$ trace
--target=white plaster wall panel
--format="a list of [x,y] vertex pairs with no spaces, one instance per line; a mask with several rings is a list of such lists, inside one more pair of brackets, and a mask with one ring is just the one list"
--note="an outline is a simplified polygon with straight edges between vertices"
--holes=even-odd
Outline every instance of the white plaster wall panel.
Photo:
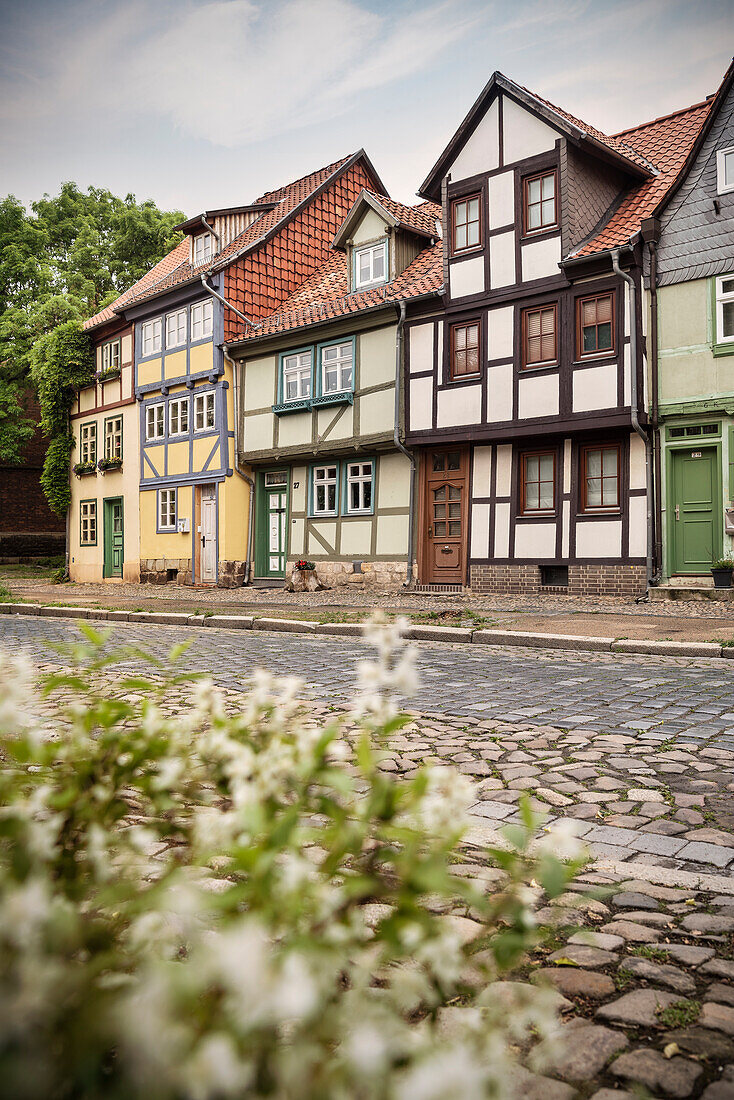
[[516,280],[515,271],[515,236],[514,231],[504,232],[490,238],[489,246],[490,256],[490,286],[492,290],[505,286],[514,284]]
[[[394,389],[390,389],[359,397],[360,411],[360,434],[364,436],[392,431],[394,427],[394,406],[395,400]],[[431,382],[430,378],[425,380]]]
[[629,553],[631,557],[645,557],[647,552],[646,546],[647,542],[646,532],[647,518],[647,504],[645,496],[629,497]]
[[305,525],[303,519],[299,518],[292,520],[290,528],[290,541],[288,549],[289,555],[298,556],[305,553],[304,542]]
[[408,516],[380,516],[377,522],[377,530],[376,551],[378,555],[384,555],[407,556],[408,542],[409,520]]
[[559,379],[557,374],[531,376],[519,379],[518,388],[518,419],[527,419],[559,414]]
[[272,413],[244,417],[244,439],[243,448],[245,461],[249,452],[272,448],[273,444],[273,425],[274,417]]
[[507,444],[497,446],[497,454],[496,461],[497,465],[496,486],[496,493],[497,497],[506,497],[510,495],[511,491],[512,459],[512,445]]
[[444,330],[444,325],[443,321],[437,321],[437,366],[443,362],[443,352]]
[[495,99],[451,166],[450,171],[452,183],[456,183],[475,175],[495,169],[499,164],[499,144],[498,103]]
[[570,501],[563,501],[561,518],[562,526],[562,535],[561,556],[566,559],[569,555],[570,535]]
[[336,551],[336,534],[337,528],[335,522],[331,522],[319,521],[315,523],[311,521],[313,525],[308,534],[308,546],[306,552],[310,555],[323,555],[327,553],[322,542],[317,539],[314,535],[314,530],[316,530],[323,540]]
[[385,234],[386,223],[376,212],[369,208],[360,220],[351,235],[355,245],[376,239]]
[[276,400],[276,386],[278,366],[277,356],[269,356],[261,359],[248,361],[245,365],[242,373],[244,377],[244,409],[249,410],[255,410],[270,407]]
[[96,386],[90,386],[79,391],[78,396],[79,412],[90,410],[94,408],[96,403]]
[[[397,453],[380,456],[378,467],[377,509],[408,507],[410,492],[410,462],[404,455]],[[378,522],[382,523],[382,516]]]
[[564,440],[563,459],[563,490],[564,494],[570,493],[571,485],[571,465],[572,443],[570,439]]
[[279,422],[278,445],[283,449],[310,443],[312,438],[312,418],[309,410],[280,417]]
[[410,373],[417,373],[433,369],[433,342],[434,326],[432,322],[411,327],[409,331],[409,359]]
[[359,337],[359,358],[360,386],[367,387],[395,381],[395,351],[396,329],[393,324],[362,333]]
[[450,296],[454,299],[482,293],[485,289],[484,268],[484,255],[479,255],[469,260],[464,260],[450,264],[449,274]]
[[440,390],[438,395],[437,427],[451,427],[469,424],[479,424],[481,417],[481,385],[462,385],[455,388]]
[[623,335],[626,335],[630,334],[630,290],[629,286],[625,281],[623,290],[624,296],[623,325]]
[[514,209],[514,172],[510,171],[490,177],[489,182],[489,229],[495,229],[514,224],[515,220]]
[[623,351],[624,386],[623,390],[624,396],[624,407],[631,406],[631,384],[630,367],[631,361],[630,344],[625,344]]
[[330,424],[335,421],[334,425],[326,439],[331,440],[350,438],[354,435],[353,427],[354,417],[354,407],[349,405],[325,407],[317,411],[317,431],[319,435],[323,436]]
[[132,337],[130,333],[121,338],[121,360],[122,364],[131,362],[133,357],[132,348]]
[[289,505],[292,512],[303,512],[306,510],[308,467],[304,466],[293,466],[291,472],[290,498]]
[[576,525],[576,556],[581,559],[586,558],[621,558],[622,520],[612,521],[604,519],[578,521]]
[[488,358],[491,360],[495,359],[512,358],[514,349],[514,311],[512,305],[500,308],[490,309],[488,313]]
[[495,510],[494,555],[498,559],[509,558],[510,521],[510,502],[496,503]]
[[511,420],[513,415],[513,367],[511,363],[497,365],[487,369],[488,404],[487,409],[487,419],[489,423]]
[[351,519],[342,521],[341,530],[341,539],[340,546],[336,548],[338,553],[345,555],[369,555],[371,551],[371,542],[372,520],[357,520]]
[[415,431],[430,429],[432,424],[433,377],[427,377],[418,379],[411,379],[410,384],[410,430]]
[[557,275],[559,274],[559,265],[561,258],[561,244],[560,235],[559,235],[521,245],[522,280],[526,282]]
[[503,107],[504,163],[509,164],[553,149],[559,134],[507,96],[503,96]]
[[547,522],[545,523],[517,523],[515,527],[515,541],[514,556],[518,559],[528,559],[532,560],[554,558],[556,553],[556,522]]
[[473,461],[473,483],[472,494],[474,498],[490,497],[492,452],[490,447],[475,447]]
[[471,543],[470,556],[474,558],[489,558],[489,538],[490,506],[486,504],[474,504],[472,508]]
[[580,412],[598,409],[607,409],[617,407],[617,362],[610,362],[600,366],[573,370],[573,412]]
[[630,489],[642,489],[646,488],[646,464],[645,445],[639,435],[635,432],[630,434],[630,474],[629,485]]

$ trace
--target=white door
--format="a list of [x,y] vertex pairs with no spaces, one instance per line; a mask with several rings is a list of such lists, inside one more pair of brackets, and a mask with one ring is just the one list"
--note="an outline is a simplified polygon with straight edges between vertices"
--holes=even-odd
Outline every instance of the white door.
[[217,566],[217,538],[215,486],[203,486],[201,492],[201,551],[200,558],[202,583],[215,583]]

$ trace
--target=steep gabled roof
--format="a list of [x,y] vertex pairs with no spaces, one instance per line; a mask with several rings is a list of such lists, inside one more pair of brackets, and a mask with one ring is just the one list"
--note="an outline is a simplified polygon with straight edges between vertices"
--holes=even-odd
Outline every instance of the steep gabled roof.
[[[382,183],[366,153],[361,149],[354,153],[273,191],[267,192],[258,198],[252,207],[263,208],[263,214],[253,222],[236,238],[206,263],[194,267],[190,262],[190,243],[187,237],[151,270],[108,307],[85,323],[85,328],[91,329],[107,320],[120,311],[143,302],[177,286],[200,279],[201,275],[220,271],[246,253],[258,247],[279,230],[324,187],[358,161],[364,162],[374,180],[382,187]],[[200,215],[191,220],[194,225],[200,221]]]
[[[271,335],[293,331],[391,304],[440,292],[442,288],[442,243],[439,239],[435,244],[426,246],[399,277],[384,285],[352,293],[348,293],[348,275],[346,254],[338,250],[319,268],[274,312],[265,318],[257,327],[247,328],[229,345],[258,340]],[[417,208],[426,217],[440,220],[440,208],[428,202]]]
[[495,71],[420,187],[419,194],[430,199],[439,199],[441,180],[476,128],[498,91],[505,92],[539,117],[593,154],[614,164],[636,178],[648,178],[656,169],[642,154],[619,135],[611,137],[566,112],[529,90],[517,84],[500,72]]
[[440,208],[429,201],[413,207],[398,202],[385,195],[364,189],[357,198],[333,241],[333,248],[343,248],[363,214],[365,206],[371,208],[390,226],[407,230],[422,237],[433,239],[440,235],[437,223],[440,219]]

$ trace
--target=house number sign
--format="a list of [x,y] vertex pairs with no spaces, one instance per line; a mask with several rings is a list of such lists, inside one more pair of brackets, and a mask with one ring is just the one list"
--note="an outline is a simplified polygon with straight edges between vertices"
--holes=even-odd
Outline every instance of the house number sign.
[[698,451],[694,452],[691,452],[691,458],[701,458],[702,456],[702,452]]

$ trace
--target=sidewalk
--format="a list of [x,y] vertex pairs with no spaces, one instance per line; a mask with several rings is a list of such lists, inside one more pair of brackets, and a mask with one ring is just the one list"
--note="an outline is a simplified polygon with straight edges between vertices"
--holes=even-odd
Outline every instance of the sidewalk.
[[658,641],[734,643],[734,604],[680,603],[639,604],[619,598],[581,598],[557,596],[430,596],[412,593],[356,591],[342,588],[315,593],[288,593],[282,588],[192,589],[174,585],[158,587],[126,584],[75,584],[55,585],[41,579],[15,578],[5,573],[0,579],[11,589],[15,600],[38,604],[186,614],[276,616],[280,618],[312,620],[321,623],[360,622],[377,607],[389,614],[403,614],[416,624],[483,629],[504,629],[542,634]]

